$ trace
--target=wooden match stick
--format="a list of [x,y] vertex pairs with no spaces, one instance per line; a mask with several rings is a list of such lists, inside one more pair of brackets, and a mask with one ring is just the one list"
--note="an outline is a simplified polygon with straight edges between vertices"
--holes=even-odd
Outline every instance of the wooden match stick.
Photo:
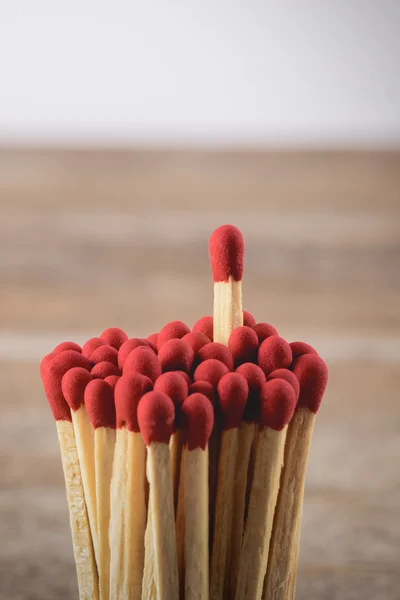
[[122,376],[117,383],[114,392],[117,430],[110,495],[111,506],[109,536],[110,542],[110,600],[134,600],[141,598],[144,558],[144,535],[146,523],[145,476],[146,449],[139,428],[137,417],[138,404],[143,395],[152,389],[152,383],[150,379],[138,373],[129,373]]
[[233,511],[235,472],[238,443],[238,436],[239,428],[248,395],[248,385],[246,379],[238,373],[229,373],[222,377],[218,384],[218,394],[222,417],[222,428],[221,443],[218,467],[218,477],[212,550],[211,559],[210,592],[210,600],[221,600],[226,597],[227,581],[230,565],[230,545]]
[[201,393],[195,393],[188,397],[184,402],[181,409],[184,450],[184,458],[183,462],[185,530],[184,534],[185,556],[185,577],[184,596],[185,600],[209,600],[209,544],[208,485],[208,450],[207,445],[213,426],[214,416],[213,407],[209,399]]
[[260,417],[260,395],[261,389],[266,380],[264,372],[256,365],[252,363],[244,363],[237,368],[236,372],[245,377],[249,387],[248,398],[239,429],[238,451],[235,471],[234,502],[231,543],[231,565],[229,577],[228,590],[229,597],[234,598],[237,584],[239,561],[243,538],[246,501],[246,493],[248,488],[250,459],[256,432],[256,425]]
[[114,453],[116,420],[113,388],[106,382],[100,379],[94,379],[86,387],[84,395],[84,403],[94,431],[95,482],[96,486],[96,509],[98,528],[98,564],[100,596],[101,600],[109,600],[110,594],[110,551],[109,534],[110,512],[110,490]]
[[295,592],[301,522],[305,480],[308,459],[316,413],[319,408],[327,384],[328,374],[326,364],[318,355],[310,353],[300,357],[295,361],[293,371],[300,383],[300,394],[295,413],[289,426],[285,448],[285,461],[281,479],[281,486],[276,509],[273,532],[269,554],[267,574],[264,584],[263,600],[293,600]]
[[148,472],[150,488],[155,556],[155,576],[158,600],[179,600],[179,588],[175,531],[175,521],[169,443],[174,428],[175,410],[172,400],[165,393],[153,391],[144,395],[138,406],[138,420],[140,429],[148,451]]
[[76,566],[80,600],[99,599],[98,580],[96,564],[92,542],[92,538],[86,506],[80,466],[70,410],[62,392],[61,382],[63,377],[68,370],[75,367],[80,367],[88,371],[91,365],[80,353],[72,350],[63,352],[57,355],[51,354],[44,358],[41,364],[41,373],[44,387],[56,424],[61,453],[69,511],[74,555]]
[[253,477],[250,495],[248,514],[240,557],[235,600],[261,600],[263,584],[267,567],[268,551],[273,523],[274,514],[279,488],[279,484],[284,454],[284,449],[287,427],[293,415],[296,404],[295,392],[289,383],[281,379],[276,379],[263,384],[261,391],[261,409],[260,430],[258,436]]
[[233,329],[243,325],[242,296],[242,279],[244,255],[244,241],[241,232],[235,227],[231,225],[223,225],[215,230],[212,234],[209,243],[209,251],[214,283],[214,308],[213,341],[228,345],[229,337]]

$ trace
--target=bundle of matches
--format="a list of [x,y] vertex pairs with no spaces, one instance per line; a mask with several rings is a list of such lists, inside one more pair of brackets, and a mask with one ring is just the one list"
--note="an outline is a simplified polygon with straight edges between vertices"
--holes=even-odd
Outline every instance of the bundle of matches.
[[110,328],[81,347],[73,342],[63,342],[41,361],[41,378],[56,423],[63,465],[80,599],[109,600],[293,600],[295,593],[305,476],[315,418],[327,384],[327,366],[312,347],[303,342],[286,342],[272,325],[256,322],[251,314],[242,310],[242,282],[245,243],[239,230],[227,224],[212,233],[209,249],[214,283],[214,315],[200,318],[191,330],[182,321],[173,321],[145,339],[130,338],[119,328]]

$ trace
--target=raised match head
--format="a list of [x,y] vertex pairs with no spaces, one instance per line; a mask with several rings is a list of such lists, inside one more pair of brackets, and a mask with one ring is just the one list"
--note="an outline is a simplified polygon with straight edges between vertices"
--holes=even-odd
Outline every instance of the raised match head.
[[104,340],[105,344],[109,345],[113,347],[118,350],[121,346],[128,338],[127,334],[121,329],[116,327],[113,327],[105,329],[101,335],[100,334],[100,339]]
[[212,271],[214,282],[227,282],[231,276],[234,281],[242,281],[244,258],[244,239],[239,229],[232,225],[224,225],[217,228],[212,234],[209,241],[209,252]]

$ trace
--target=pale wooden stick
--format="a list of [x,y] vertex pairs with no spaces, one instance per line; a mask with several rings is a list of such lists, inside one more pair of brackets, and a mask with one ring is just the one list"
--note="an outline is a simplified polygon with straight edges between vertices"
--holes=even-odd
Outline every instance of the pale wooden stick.
[[208,600],[209,594],[209,560],[208,537],[208,449],[197,448],[193,450],[185,450],[184,473],[185,533],[185,600]]
[[74,555],[76,566],[80,600],[99,600],[97,572],[88,517],[85,502],[80,466],[77,451],[73,426],[71,422],[66,420],[61,420],[56,423],[65,481],[67,499],[69,510]]
[[125,572],[125,565],[124,560],[125,556],[124,539],[124,504],[127,474],[127,430],[125,428],[116,430],[116,441],[114,455],[113,469],[110,490],[110,524],[109,529],[110,551],[110,600],[118,600],[126,593]]
[[155,575],[158,600],[179,600],[179,586],[177,560],[176,539],[174,533],[175,527],[171,466],[169,444],[153,442],[148,446],[148,471],[150,482],[150,493],[152,498],[153,520],[153,535],[155,551]]
[[177,551],[178,565],[179,587],[181,600],[185,598],[184,592],[185,572],[185,495],[184,491],[185,483],[185,478],[183,474],[185,471],[185,461],[187,450],[183,447],[181,457],[181,466],[180,471],[181,475],[179,481],[178,500],[176,518],[176,535]]
[[153,529],[153,521],[152,496],[150,492],[149,497],[147,526],[146,526],[144,546],[145,550],[144,561],[144,569],[143,574],[142,593],[141,600],[157,600],[157,593],[155,579],[155,559],[154,552]]
[[240,554],[242,546],[246,500],[246,494],[249,471],[249,465],[251,452],[255,436],[255,423],[242,422],[239,428],[239,435],[238,450],[235,471],[234,498],[234,503],[232,525],[231,548],[231,558],[228,587],[228,597],[234,598],[237,582]]
[[209,550],[211,554],[213,537],[215,516],[215,507],[217,491],[218,477],[218,466],[220,450],[222,426],[220,420],[216,420],[208,443],[209,453],[209,539],[210,537]]
[[177,429],[171,437],[170,442],[170,451],[171,459],[172,477],[173,483],[174,501],[175,513],[177,509],[179,488],[180,474],[181,465],[182,445],[182,439],[181,430]]
[[98,427],[94,433],[95,458],[96,500],[96,508],[98,524],[98,563],[100,596],[101,600],[109,600],[110,594],[110,553],[109,534],[110,512],[110,486],[111,482],[116,432],[115,429],[107,427]]
[[295,587],[303,501],[306,470],[315,419],[315,414],[307,408],[300,408],[296,410],[288,430],[285,451],[285,462],[281,480],[281,487],[278,499],[270,548],[267,573],[264,585],[263,600],[293,600],[295,592]]
[[242,298],[242,282],[234,280],[230,275],[228,282],[214,282],[214,342],[219,342],[227,345],[231,331],[235,328],[243,325]]
[[210,596],[211,600],[220,600],[225,597],[225,591],[227,575],[229,569],[230,553],[230,546],[233,506],[233,497],[235,474],[236,459],[238,447],[238,428],[233,428],[222,432],[218,471],[218,480],[212,552],[211,559],[210,592]]
[[95,555],[97,564],[99,564],[98,545],[98,528],[96,498],[95,465],[94,452],[94,429],[90,421],[84,405],[82,405],[75,411],[71,411],[74,431],[81,472],[87,510],[91,531]]
[[280,477],[284,454],[284,448],[287,426],[280,432],[268,427],[259,432],[250,499],[248,517],[246,523],[242,549],[240,555],[239,568],[235,600],[261,600],[263,584],[267,566],[268,552],[272,529],[275,508],[278,494]]

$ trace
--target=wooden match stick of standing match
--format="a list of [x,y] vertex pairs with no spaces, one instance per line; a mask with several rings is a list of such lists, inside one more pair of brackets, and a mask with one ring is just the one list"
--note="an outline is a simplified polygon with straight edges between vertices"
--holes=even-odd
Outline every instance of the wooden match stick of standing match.
[[208,495],[208,442],[213,426],[214,416],[213,407],[209,399],[201,393],[194,393],[184,401],[181,410],[184,450],[183,471],[184,484],[185,546],[185,600],[208,600],[209,596],[209,532]]
[[68,370],[74,367],[80,367],[86,370],[90,369],[90,363],[82,355],[75,351],[66,351],[56,355],[49,355],[43,359],[40,369],[45,390],[56,424],[61,453],[70,518],[74,555],[76,566],[80,600],[98,599],[98,581],[96,565],[93,549],[91,532],[86,507],[80,466],[70,410],[62,392],[61,383],[63,377]]
[[139,373],[127,373],[120,378],[114,390],[117,426],[113,470],[110,494],[111,509],[109,534],[111,555],[110,564],[110,600],[135,600],[141,598],[144,557],[144,534],[146,522],[145,475],[146,449],[139,428],[137,417],[137,408],[141,397],[152,389],[152,383],[149,378]]
[[281,486],[275,513],[273,533],[270,548],[267,573],[264,585],[263,600],[294,600],[295,589],[304,488],[308,458],[316,414],[319,408],[327,384],[328,374],[326,364],[317,354],[306,354],[295,361],[293,372],[298,378],[300,385],[300,394],[295,413],[288,429],[285,449],[284,466],[281,479]]
[[240,557],[235,600],[261,600],[264,579],[267,567],[268,551],[273,523],[274,514],[279,488],[279,484],[284,454],[284,449],[287,427],[293,415],[296,404],[296,396],[292,386],[287,382],[281,379],[276,379],[263,384],[261,392],[261,414],[260,425],[261,429],[258,436],[252,484],[251,488],[248,514]]
[[210,600],[221,600],[226,597],[227,580],[230,566],[230,546],[234,496],[235,469],[238,446],[238,436],[239,428],[248,395],[248,385],[246,380],[242,375],[235,373],[229,373],[222,377],[218,384],[218,393],[222,416],[222,428],[221,443],[218,466],[218,477],[214,524],[213,541],[211,559],[210,592]]
[[169,443],[174,428],[175,410],[172,400],[165,393],[153,391],[144,395],[138,406],[138,420],[140,429],[148,451],[148,474],[149,478],[155,555],[155,576],[158,600],[179,600],[179,588],[175,531],[175,521]]
[[231,225],[223,225],[215,230],[210,237],[209,246],[209,251],[214,283],[214,308],[213,341],[228,345],[229,336],[234,328],[243,325],[242,296],[242,279],[244,256],[244,241],[241,232],[235,227]]
[[84,401],[89,418],[94,429],[95,483],[96,481],[96,509],[98,528],[98,563],[100,596],[101,600],[108,600],[110,591],[110,554],[109,533],[110,511],[110,488],[114,453],[116,420],[113,388],[106,382],[100,379],[94,379],[87,385],[84,395]]

